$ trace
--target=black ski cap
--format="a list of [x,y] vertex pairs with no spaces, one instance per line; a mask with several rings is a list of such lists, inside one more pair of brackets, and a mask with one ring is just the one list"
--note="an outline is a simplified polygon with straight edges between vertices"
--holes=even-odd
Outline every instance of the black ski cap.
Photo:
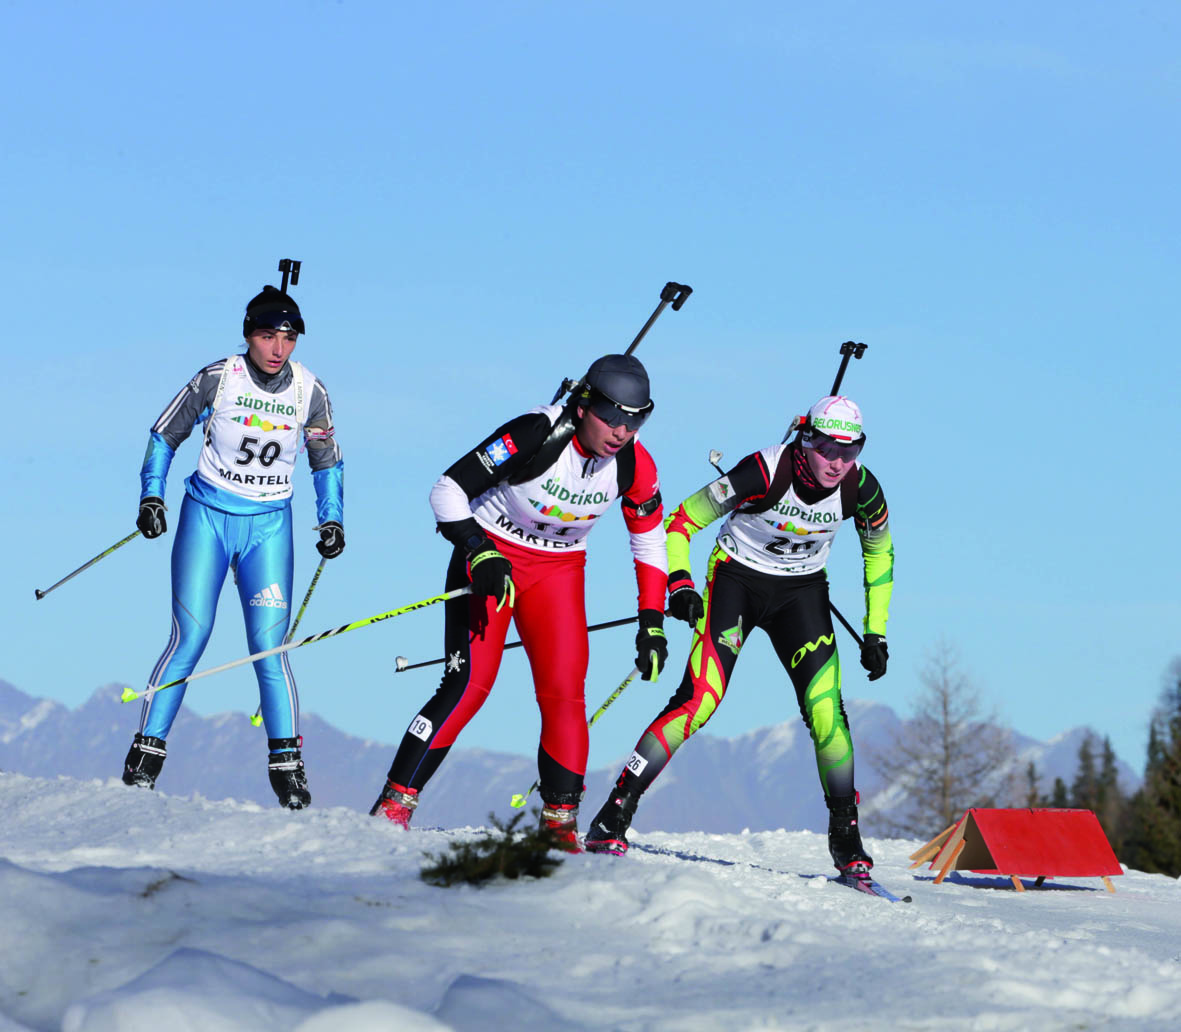
[[619,405],[636,410],[642,410],[651,406],[650,387],[648,375],[643,365],[633,355],[609,354],[601,357],[592,363],[584,377],[580,400],[585,403],[590,400],[593,392]]
[[290,296],[272,285],[267,285],[247,304],[243,327],[243,336],[248,337],[252,332],[261,329],[292,330],[300,334],[305,334],[305,325],[298,306]]

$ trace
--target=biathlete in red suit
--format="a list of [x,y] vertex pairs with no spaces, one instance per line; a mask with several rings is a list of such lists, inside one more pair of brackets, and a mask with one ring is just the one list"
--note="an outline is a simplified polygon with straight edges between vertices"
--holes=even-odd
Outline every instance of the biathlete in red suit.
[[638,585],[637,663],[645,680],[655,679],[668,657],[663,625],[668,563],[657,469],[636,433],[653,409],[646,370],[633,356],[607,355],[594,362],[566,405],[542,405],[504,425],[449,467],[429,495],[439,531],[454,546],[446,580],[447,591],[472,583],[472,594],[445,602],[445,670],[439,688],[410,722],[388,773],[388,782],[370,812],[407,827],[422,789],[441,764],[452,744],[486,699],[497,674],[510,621],[514,619],[530,663],[542,722],[538,759],[543,824],[576,849],[577,814],[589,749],[584,690],[589,651],[584,592],[585,542],[596,522],[619,496],[630,537]]

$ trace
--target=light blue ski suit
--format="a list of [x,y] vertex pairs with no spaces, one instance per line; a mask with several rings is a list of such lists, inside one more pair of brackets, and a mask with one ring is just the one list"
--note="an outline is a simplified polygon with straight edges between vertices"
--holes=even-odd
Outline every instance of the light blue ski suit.
[[[252,498],[220,487],[197,470],[185,480],[186,490],[173,543],[171,562],[171,631],[167,645],[153,669],[148,682],[156,686],[191,674],[212,633],[217,601],[228,569],[234,569],[251,654],[281,645],[289,625],[293,572],[291,500],[287,498]],[[141,470],[141,497],[165,497],[166,477],[176,450],[199,422],[206,427],[205,449],[210,446],[211,418],[226,364],[240,358],[245,364],[256,400],[285,393],[293,381],[291,362],[271,377],[242,356],[232,356],[205,367],[177,395],[154,424]],[[318,522],[343,521],[343,461],[335,440],[331,406],[325,386],[315,379],[306,406],[306,421],[297,429],[307,448],[316,493]],[[299,721],[298,694],[286,653],[254,662],[267,738],[296,738]],[[140,729],[143,734],[165,740],[186,692],[183,683],[144,700]],[[270,424],[252,423],[232,430],[242,440],[221,443],[241,452],[240,467],[264,473],[255,456]]]

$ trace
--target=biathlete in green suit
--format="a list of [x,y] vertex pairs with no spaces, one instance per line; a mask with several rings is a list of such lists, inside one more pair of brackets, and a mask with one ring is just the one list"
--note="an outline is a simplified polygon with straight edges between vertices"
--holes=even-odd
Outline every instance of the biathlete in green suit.
[[[821,784],[830,813],[829,848],[838,870],[868,870],[873,864],[859,837],[852,740],[841,697],[840,665],[831,615],[825,566],[836,531],[845,520],[853,519],[863,552],[866,611],[861,661],[872,681],[884,675],[887,666],[886,625],[893,578],[893,553],[886,501],[876,477],[857,460],[865,442],[861,411],[844,396],[827,396],[814,404],[793,440],[749,454],[727,473],[684,500],[666,521],[670,614],[695,626],[691,649],[681,685],[640,739],[607,800],[592,821],[585,840],[588,851],[623,854],[627,849],[626,833],[642,795],[668,763],[675,751],[706,723],[724,697],[736,660],[751,630],[764,628],[794,687],[800,711],[813,739]],[[690,571],[690,540],[701,528],[725,516],[708,562],[704,596],[697,593]]]

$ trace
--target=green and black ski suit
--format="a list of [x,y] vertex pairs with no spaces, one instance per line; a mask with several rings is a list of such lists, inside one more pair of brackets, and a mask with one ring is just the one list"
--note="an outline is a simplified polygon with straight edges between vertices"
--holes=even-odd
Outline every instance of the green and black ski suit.
[[854,796],[853,745],[841,697],[840,664],[830,612],[825,563],[836,531],[844,520],[852,517],[862,545],[866,609],[864,631],[884,636],[893,577],[893,554],[886,501],[877,480],[869,470],[857,463],[839,485],[825,490],[811,477],[801,447],[793,441],[750,454],[723,476],[685,499],[666,521],[670,596],[679,586],[691,585],[689,539],[706,525],[727,515],[709,559],[704,595],[705,610],[694,631],[689,659],[679,689],[643,734],[619,779],[618,788],[636,799],[654,781],[676,750],[707,722],[724,697],[739,652],[754,627],[764,628],[794,687],[800,711],[813,740],[821,784],[827,799]]

